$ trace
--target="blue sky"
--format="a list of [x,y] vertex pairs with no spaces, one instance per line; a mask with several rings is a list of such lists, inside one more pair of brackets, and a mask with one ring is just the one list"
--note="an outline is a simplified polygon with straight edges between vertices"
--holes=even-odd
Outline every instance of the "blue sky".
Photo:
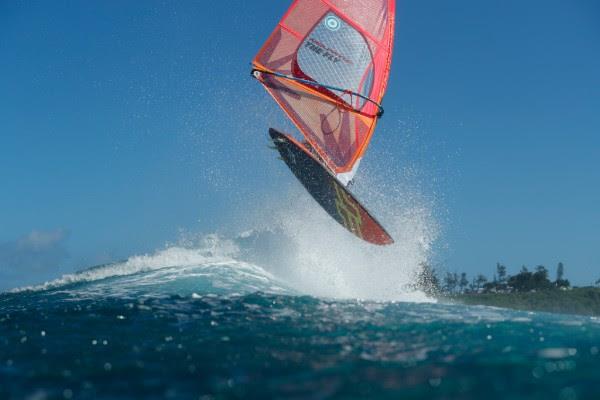
[[[282,115],[248,74],[250,61],[290,2],[232,0],[224,2],[114,2],[0,2],[0,179],[0,275],[0,288],[40,281],[75,269],[154,250],[176,240],[180,231],[219,232],[239,214],[240,204],[272,194],[276,200],[277,187],[293,180],[266,147],[266,128],[283,123]],[[567,277],[582,285],[600,279],[600,164],[600,4],[594,0],[479,1],[399,0],[396,50],[383,119],[365,160],[366,167],[395,148],[398,168],[409,166],[418,173],[423,192],[434,198],[442,229],[435,261],[451,270],[491,273],[496,261],[504,262],[513,273],[522,265],[566,263]]]

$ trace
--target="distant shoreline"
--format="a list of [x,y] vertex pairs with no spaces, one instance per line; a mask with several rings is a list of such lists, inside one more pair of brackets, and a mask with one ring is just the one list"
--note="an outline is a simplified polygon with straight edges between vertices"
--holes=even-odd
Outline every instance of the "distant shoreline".
[[469,293],[441,296],[437,300],[468,305],[482,305],[499,307],[525,311],[535,311],[565,314],[574,314],[588,316],[600,316],[600,288],[592,287],[577,287],[564,290],[555,289],[525,292],[501,293]]

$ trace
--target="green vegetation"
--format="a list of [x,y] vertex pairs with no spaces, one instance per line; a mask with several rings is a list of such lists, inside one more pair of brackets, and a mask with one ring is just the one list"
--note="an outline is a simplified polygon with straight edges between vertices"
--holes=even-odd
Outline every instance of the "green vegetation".
[[[542,265],[537,266],[533,271],[529,271],[527,267],[523,266],[518,274],[512,276],[508,275],[506,266],[498,263],[492,281],[480,274],[469,280],[466,273],[454,273],[446,272],[441,279],[436,270],[427,265],[423,265],[417,280],[417,287],[442,301],[447,301],[471,305],[485,305],[531,311],[539,311],[600,316],[600,287],[571,287],[569,280],[565,279],[565,267],[563,263],[558,264],[556,270],[556,279],[550,280],[548,269]],[[600,278],[595,284],[600,286]]]
[[461,294],[445,300],[471,305],[484,305],[530,311],[538,311],[573,314],[600,316],[600,288],[592,287],[581,287],[568,290],[547,290],[531,292],[503,293],[475,293]]

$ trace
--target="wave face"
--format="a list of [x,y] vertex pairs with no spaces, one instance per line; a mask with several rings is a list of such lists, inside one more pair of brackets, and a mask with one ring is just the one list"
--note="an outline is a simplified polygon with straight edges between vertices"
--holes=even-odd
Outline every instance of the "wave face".
[[236,251],[231,242],[220,240],[217,236],[211,235],[204,238],[205,246],[196,248],[170,247],[151,255],[135,256],[123,262],[98,266],[51,281],[41,285],[25,287],[13,290],[13,293],[31,292],[66,293],[76,298],[111,297],[128,298],[146,296],[177,295],[186,296],[196,293],[222,295],[234,295],[258,292],[281,293],[294,293],[271,274],[262,268],[250,263],[239,261],[232,257]]

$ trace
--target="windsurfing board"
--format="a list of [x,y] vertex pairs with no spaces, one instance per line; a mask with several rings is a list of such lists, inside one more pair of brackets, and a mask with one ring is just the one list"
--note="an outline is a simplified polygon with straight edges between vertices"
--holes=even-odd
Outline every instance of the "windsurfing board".
[[395,242],[382,226],[342,183],[303,145],[290,136],[271,128],[269,132],[271,138],[285,163],[314,199],[330,216],[356,236],[375,245],[389,245]]

